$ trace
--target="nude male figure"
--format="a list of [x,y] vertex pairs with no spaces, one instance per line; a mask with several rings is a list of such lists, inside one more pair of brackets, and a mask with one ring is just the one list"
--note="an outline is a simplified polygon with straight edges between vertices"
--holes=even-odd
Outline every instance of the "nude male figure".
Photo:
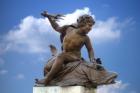
[[[65,63],[74,61],[79,60],[81,59],[81,48],[85,45],[88,51],[89,58],[91,62],[94,62],[95,58],[94,59],[94,54],[93,49],[89,38],[88,35],[87,37],[88,31],[89,33],[92,28],[92,27],[95,23],[95,22],[92,17],[88,15],[84,15],[80,16],[77,20],[77,24],[75,25],[68,25],[61,27],[56,23],[55,16],[54,18],[51,14],[50,16],[47,12],[42,13],[43,16],[48,18],[52,26],[57,32],[61,33],[61,40],[63,49],[62,53],[61,53],[57,56],[55,61],[51,68],[51,69],[47,75],[47,77],[45,79],[45,85],[48,85],[49,83],[53,78],[62,68],[63,64],[67,64]],[[37,83],[43,83],[38,81]]]

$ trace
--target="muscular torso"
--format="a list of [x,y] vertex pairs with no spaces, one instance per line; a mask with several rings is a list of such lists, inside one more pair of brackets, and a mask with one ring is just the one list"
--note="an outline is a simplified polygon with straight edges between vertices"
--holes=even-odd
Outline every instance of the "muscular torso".
[[64,38],[63,43],[63,51],[66,52],[72,52],[78,54],[80,54],[80,51],[82,47],[85,43],[86,39],[87,36],[85,35],[81,35],[77,33],[77,29],[73,28],[69,28],[68,30],[67,28],[67,32]]

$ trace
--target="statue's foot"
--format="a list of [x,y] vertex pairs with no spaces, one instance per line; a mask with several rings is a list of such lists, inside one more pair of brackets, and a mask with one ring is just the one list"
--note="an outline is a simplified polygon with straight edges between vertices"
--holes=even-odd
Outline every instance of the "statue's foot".
[[42,80],[35,79],[35,83],[38,84],[45,84],[45,79],[40,79]]
[[44,84],[35,84],[34,87],[44,87]]
[[48,86],[50,82],[51,81],[45,81],[45,84],[43,85]]

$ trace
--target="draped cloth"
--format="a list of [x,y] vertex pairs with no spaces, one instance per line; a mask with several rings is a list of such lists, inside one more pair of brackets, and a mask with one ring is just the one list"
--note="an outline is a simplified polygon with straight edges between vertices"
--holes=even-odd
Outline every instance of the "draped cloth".
[[[117,76],[118,75],[114,72],[107,71],[102,65],[94,63],[90,63],[85,61],[73,61],[75,62],[70,62],[66,64],[64,64],[62,70],[54,76],[54,77],[50,82],[48,86],[74,86],[78,85],[79,86],[92,87],[96,87],[100,85],[103,85],[115,83],[114,82]],[[51,67],[55,59],[55,58],[51,60],[48,60],[50,61],[46,64],[45,68],[48,67],[52,68]]]

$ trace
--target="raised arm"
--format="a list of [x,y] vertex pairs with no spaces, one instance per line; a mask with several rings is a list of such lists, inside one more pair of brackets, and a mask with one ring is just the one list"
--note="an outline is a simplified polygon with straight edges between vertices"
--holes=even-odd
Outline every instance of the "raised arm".
[[53,15],[48,14],[45,10],[43,13],[41,13],[42,16],[47,17],[51,24],[54,30],[58,32],[63,33],[68,26],[66,26],[60,27],[56,21],[59,19],[61,19],[62,15],[59,15],[59,14],[55,16]]
[[94,62],[95,60],[94,53],[90,40],[88,36],[87,36],[85,44],[86,48],[87,48],[88,54],[90,61],[90,62]]

